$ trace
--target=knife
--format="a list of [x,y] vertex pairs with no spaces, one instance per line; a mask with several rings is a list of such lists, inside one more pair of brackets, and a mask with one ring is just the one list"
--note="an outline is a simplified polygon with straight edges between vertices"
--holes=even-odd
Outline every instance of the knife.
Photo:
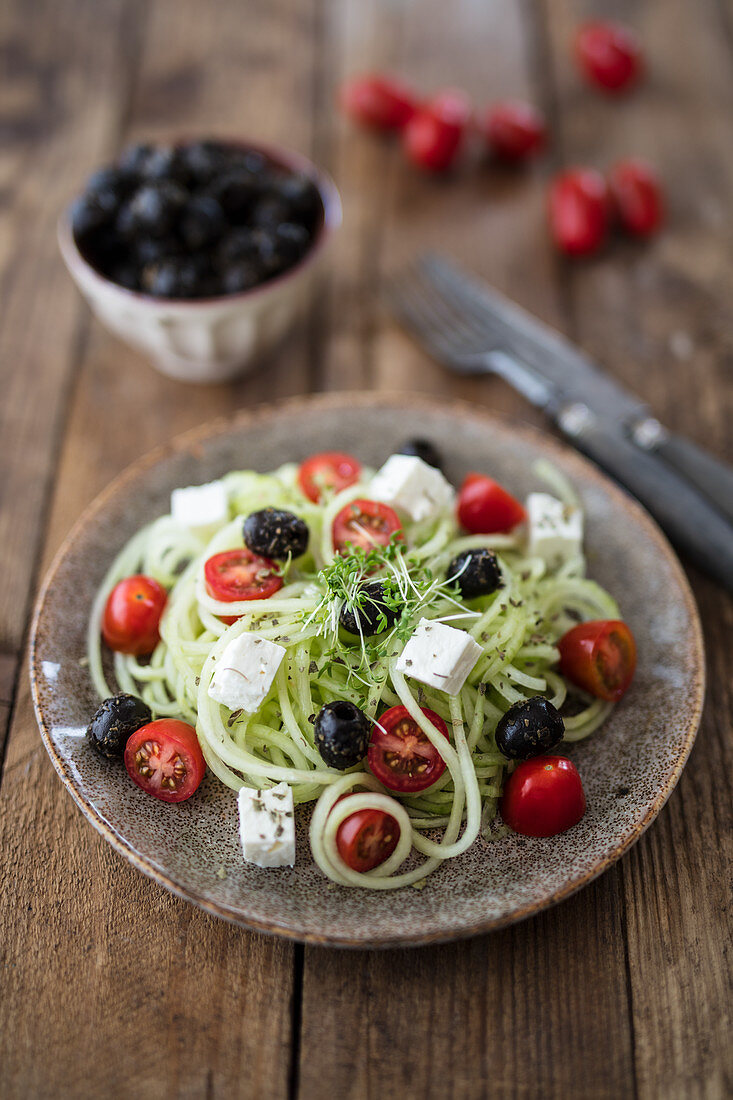
[[694,444],[665,430],[642,401],[622,388],[567,339],[440,256],[422,256],[411,276],[392,281],[390,303],[400,318],[445,365],[463,372],[499,374],[533,403],[543,408],[571,441],[633,493],[659,521],[678,548],[733,592],[733,470]]

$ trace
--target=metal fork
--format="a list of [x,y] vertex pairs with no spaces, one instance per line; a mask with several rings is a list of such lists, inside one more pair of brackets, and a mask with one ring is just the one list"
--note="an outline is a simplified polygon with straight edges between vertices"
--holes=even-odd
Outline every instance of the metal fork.
[[442,285],[437,289],[435,277],[430,272],[430,257],[417,261],[386,282],[385,290],[390,308],[407,328],[411,329],[430,355],[451,368],[469,374],[496,373],[520,391],[533,404],[554,412],[559,404],[559,394],[547,381],[527,366],[506,355],[501,348],[501,333],[487,321],[478,303],[474,304],[467,296],[458,297],[451,285]]

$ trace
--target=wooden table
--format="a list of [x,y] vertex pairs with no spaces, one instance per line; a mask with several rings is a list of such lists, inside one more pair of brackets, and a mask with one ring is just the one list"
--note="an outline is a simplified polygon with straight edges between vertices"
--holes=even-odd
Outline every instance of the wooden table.
[[[582,88],[569,59],[569,41],[578,19],[620,7],[591,0],[270,0],[266,3],[182,0],[8,0],[0,12],[5,70],[0,190],[6,210],[0,240],[3,312],[0,417],[0,747],[6,742],[0,796],[0,1094],[4,1097],[285,1097],[720,1097],[731,1094],[730,975],[732,604],[712,583],[692,573],[708,647],[709,694],[703,727],[681,783],[653,827],[620,863],[570,901],[513,929],[452,946],[384,953],[328,951],[249,934],[200,913],[132,870],[85,822],[54,774],[37,732],[29,697],[25,645],[33,593],[55,549],[84,506],[131,460],[173,434],[230,409],[310,390],[387,387],[460,396],[532,422],[540,418],[501,382],[451,380],[403,337],[380,311],[375,293],[383,276],[418,247],[444,248],[573,337],[648,400],[662,420],[731,459],[733,307],[733,9],[721,0],[656,0],[622,5],[647,43],[651,75],[637,94],[613,102]],[[346,216],[328,277],[314,295],[309,320],[270,366],[231,387],[189,388],[164,379],[91,320],[56,254],[54,220],[89,172],[132,138],[217,131],[289,143],[331,169],[342,191]],[[552,150],[536,169],[518,174],[483,168],[443,181],[408,171],[396,146],[354,132],[334,110],[334,91],[344,75],[373,66],[395,68],[426,89],[458,82],[481,102],[508,95],[527,96],[545,108],[552,127]],[[658,165],[669,191],[669,228],[650,246],[615,242],[598,261],[569,265],[551,250],[544,226],[545,180],[560,165],[580,161],[603,166],[626,154],[645,154]]]

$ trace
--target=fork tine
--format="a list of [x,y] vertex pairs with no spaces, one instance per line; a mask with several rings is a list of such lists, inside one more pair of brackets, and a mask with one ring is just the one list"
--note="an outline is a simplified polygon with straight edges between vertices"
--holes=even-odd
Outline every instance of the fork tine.
[[434,253],[426,253],[417,261],[424,278],[456,309],[461,311],[464,317],[471,318],[478,336],[479,332],[485,340],[497,339],[503,331],[503,325],[495,316],[486,301],[478,297],[478,292],[471,282],[467,279],[447,261]]
[[420,271],[413,266],[387,283],[393,299],[393,304],[397,303],[408,323],[423,341],[430,341],[432,346],[438,349],[440,356],[455,358],[474,356],[478,353],[487,350],[485,336],[469,322],[447,302],[432,283],[428,281]]
[[476,324],[474,319],[462,306],[460,302],[445,294],[442,288],[422,269],[421,264],[413,264],[412,278],[422,297],[434,312],[437,320],[443,328],[448,329],[461,341],[466,352],[472,354],[488,350],[487,333],[483,327]]
[[439,360],[460,358],[461,350],[440,327],[436,326],[435,319],[423,297],[415,291],[414,283],[404,275],[398,278],[394,278],[387,283],[390,306],[402,323],[415,334],[431,355]]

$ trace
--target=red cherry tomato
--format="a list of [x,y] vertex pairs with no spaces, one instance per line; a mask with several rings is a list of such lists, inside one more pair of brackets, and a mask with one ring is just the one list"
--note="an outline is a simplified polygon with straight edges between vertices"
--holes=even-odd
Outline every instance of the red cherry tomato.
[[546,140],[546,127],[543,117],[535,107],[522,101],[503,101],[495,104],[488,110],[482,127],[490,149],[498,158],[510,162],[517,162],[533,156],[543,148]]
[[301,490],[310,500],[316,503],[320,500],[323,492],[327,490],[336,493],[358,481],[361,471],[361,464],[351,455],[341,452],[323,452],[311,456],[302,463],[298,472],[298,479]]
[[621,24],[595,21],[582,25],[578,31],[575,42],[575,53],[580,70],[589,82],[606,91],[614,93],[626,90],[637,80],[641,72],[643,60],[639,41],[631,29]]
[[351,869],[358,872],[365,872],[371,870],[385,862],[395,849],[400,838],[400,828],[395,818],[382,810],[374,808],[357,811],[345,819],[337,829],[336,842],[340,856]]
[[[224,602],[230,602],[268,599],[283,586],[283,580],[277,573],[277,564],[267,558],[256,555],[246,547],[216,553],[204,563],[204,578],[207,591],[212,598]],[[222,621],[228,624],[235,622],[239,616],[227,617],[221,616]]]
[[571,761],[566,758],[557,756],[540,756],[519,764],[506,783],[501,803],[501,812],[504,822],[518,834],[535,837],[549,837],[565,831],[579,822],[585,812],[586,804],[582,783],[577,770]]
[[[434,783],[445,772],[446,764],[440,754],[404,706],[395,706],[385,712],[373,728],[368,753],[369,766],[374,775],[389,789],[401,793],[422,791]],[[440,716],[428,708],[422,708],[422,713],[448,738],[447,726]]]
[[657,176],[651,166],[640,160],[627,160],[617,164],[611,169],[608,179],[614,210],[622,227],[635,236],[645,237],[656,233],[663,220],[663,201],[661,187]]
[[404,130],[404,146],[408,159],[418,167],[436,172],[446,171],[454,165],[460,153],[472,113],[470,101],[464,93],[456,89],[447,89],[440,93],[414,114]]
[[142,575],[134,575],[119,582],[112,590],[107,600],[102,621],[102,634],[105,644],[114,651],[140,656],[151,654],[160,640],[159,624],[167,599],[166,589],[153,578]]
[[171,719],[159,719],[141,727],[128,739],[124,755],[125,767],[132,780],[146,792],[163,801],[173,803],[184,801],[193,795],[202,781],[206,768],[205,761],[194,728],[185,722]]
[[351,79],[345,82],[341,90],[341,103],[346,114],[359,123],[380,130],[402,129],[414,114],[417,108],[416,98],[411,89],[392,77],[376,75],[363,75]]
[[457,510],[459,523],[466,531],[476,534],[484,534],[508,532],[526,518],[525,508],[500,485],[488,477],[475,473],[469,473],[465,479],[459,492]]
[[609,199],[607,186],[601,174],[591,169],[576,168],[560,173],[551,183],[549,195],[549,218],[552,235],[558,247],[568,255],[586,255],[597,251],[606,239],[609,219]]
[[402,524],[395,511],[384,503],[363,499],[357,499],[344,506],[337,514],[333,522],[332,531],[333,546],[337,553],[344,553],[348,547],[369,550],[376,546],[387,546],[394,534],[402,537]]
[[571,682],[597,697],[609,701],[618,701],[628,689],[635,671],[637,655],[635,640],[629,628],[624,622],[616,620],[597,620],[578,624],[566,633],[558,643],[560,654],[560,672]]

